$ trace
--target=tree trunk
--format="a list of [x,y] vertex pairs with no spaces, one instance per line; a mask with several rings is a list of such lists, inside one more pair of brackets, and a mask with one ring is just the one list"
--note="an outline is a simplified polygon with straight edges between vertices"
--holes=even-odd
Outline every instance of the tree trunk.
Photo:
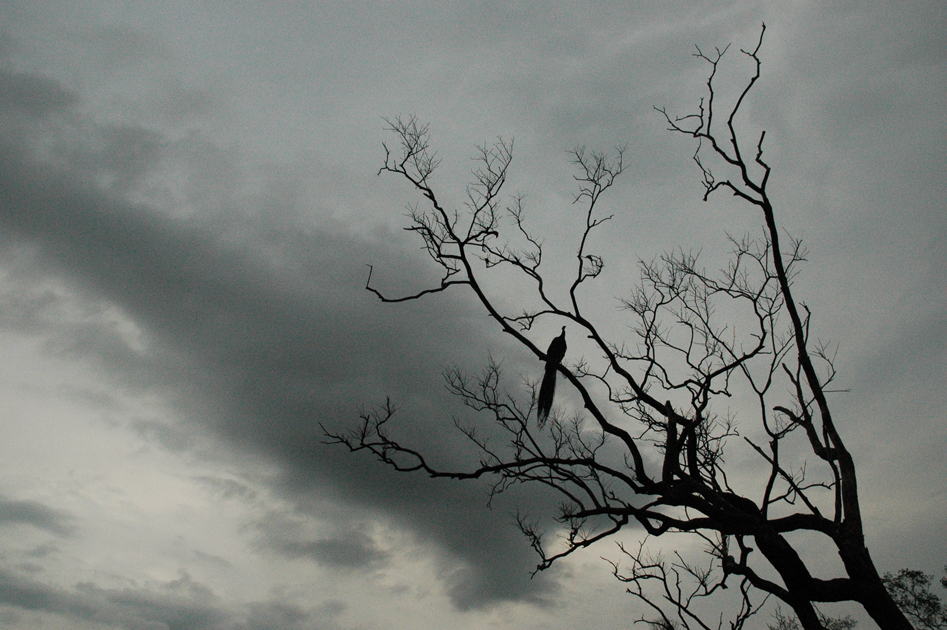
[[879,627],[885,630],[914,630],[914,628],[881,584],[880,592],[875,589],[861,602],[869,616],[876,622]]
[[838,540],[839,552],[848,574],[854,581],[864,584],[859,601],[873,620],[884,630],[915,630],[911,624],[892,599],[875,567],[868,550],[863,544],[863,540],[860,536],[850,540]]

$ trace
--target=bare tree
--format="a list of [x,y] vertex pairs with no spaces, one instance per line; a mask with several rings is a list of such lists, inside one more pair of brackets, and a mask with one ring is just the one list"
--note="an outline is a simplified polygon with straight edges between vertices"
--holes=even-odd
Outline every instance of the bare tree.
[[[489,416],[507,438],[502,448],[470,427],[459,427],[481,453],[480,465],[468,470],[442,470],[391,434],[392,404],[363,415],[359,427],[344,433],[327,432],[327,441],[370,452],[395,470],[453,479],[491,479],[495,494],[515,484],[541,483],[562,495],[558,515],[560,537],[549,542],[536,522],[523,515],[517,523],[539,556],[537,571],[636,524],[645,540],[633,549],[621,545],[619,559],[611,561],[615,575],[654,613],[647,622],[658,628],[720,628],[726,621],[716,613],[703,618],[708,598],[737,593],[729,627],[741,629],[769,597],[789,606],[805,630],[826,628],[816,606],[821,602],[858,602],[883,629],[912,628],[888,593],[865,545],[854,461],[837,429],[828,389],[835,375],[831,354],[810,335],[810,312],[793,294],[793,279],[805,254],[800,242],[781,233],[768,189],[772,167],[764,160],[763,133],[748,144],[738,130],[737,116],[760,75],[764,26],[756,47],[742,51],[755,69],[723,112],[716,73],[727,49],[694,55],[708,66],[707,92],[693,113],[678,118],[659,108],[670,130],[697,140],[694,156],[708,196],[728,192],[763,220],[761,237],[732,238],[732,258],[722,273],[712,275],[701,268],[696,255],[680,251],[640,265],[642,282],[622,303],[634,331],[633,339],[610,340],[580,297],[580,288],[600,277],[605,260],[590,249],[592,237],[611,217],[601,212],[601,197],[624,171],[624,148],[611,155],[575,149],[571,154],[577,170],[575,203],[585,217],[564,299],[556,299],[544,274],[543,241],[528,228],[522,198],[501,196],[513,155],[512,141],[478,148],[478,163],[463,211],[445,208],[431,178],[439,162],[429,145],[429,129],[413,117],[388,121],[399,146],[387,147],[381,171],[404,179],[424,200],[412,210],[407,230],[416,233],[443,274],[439,284],[407,296],[387,296],[368,279],[367,288],[385,303],[413,300],[448,290],[470,290],[500,329],[542,362],[548,360],[536,330],[565,324],[573,338],[588,338],[597,357],[552,364],[583,408],[570,416],[554,411],[543,428],[528,420],[535,410],[535,383],[531,400],[508,391],[497,363],[473,377],[458,369],[447,372],[447,387],[470,407]],[[816,536],[843,559],[844,573],[828,580],[815,577],[787,536],[801,531]],[[496,268],[521,275],[535,291],[518,313],[505,312],[487,279]],[[758,456],[763,483],[728,478],[723,453],[742,434],[742,444]],[[689,534],[706,544],[702,564],[680,555],[651,555],[646,541],[673,533]],[[731,418],[728,403],[736,394],[751,396],[753,412]]]

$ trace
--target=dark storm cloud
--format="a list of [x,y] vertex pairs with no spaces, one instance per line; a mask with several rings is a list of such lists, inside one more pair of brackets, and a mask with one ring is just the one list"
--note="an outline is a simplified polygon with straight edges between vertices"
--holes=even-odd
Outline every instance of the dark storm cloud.
[[71,515],[34,501],[23,501],[11,500],[0,496],[0,526],[14,524],[24,524],[48,531],[59,536],[66,536],[75,531],[75,526]]
[[279,553],[292,558],[307,558],[324,565],[336,568],[360,568],[382,563],[388,558],[389,554],[377,548],[372,538],[362,532],[350,531],[338,537],[308,541],[278,540],[271,543]]
[[[458,465],[464,448],[449,437],[454,431],[441,382],[441,367],[458,361],[481,362],[487,353],[479,336],[480,315],[446,294],[413,306],[382,305],[364,290],[366,262],[376,262],[380,281],[395,291],[411,289],[401,278],[430,278],[391,236],[356,238],[338,230],[313,228],[293,222],[292,196],[259,199],[268,208],[263,217],[238,212],[174,219],[147,205],[129,203],[122,195],[160,159],[165,142],[152,132],[131,128],[95,130],[111,150],[100,152],[77,151],[57,167],[29,156],[30,140],[15,129],[0,142],[0,223],[5,257],[26,256],[31,264],[16,266],[24,287],[44,278],[66,283],[88,305],[116,304],[146,331],[148,350],[139,353],[126,347],[113,327],[94,320],[80,325],[62,326],[47,314],[44,325],[61,337],[60,349],[107,364],[129,387],[162,387],[189,421],[213,430],[232,444],[275,459],[283,466],[278,489],[301,504],[329,500],[414,532],[438,556],[455,605],[466,610],[504,600],[544,601],[556,586],[551,574],[530,581],[528,574],[536,560],[523,538],[512,528],[509,510],[488,512],[483,487],[436,483],[415,475],[397,476],[366,458],[322,445],[320,423],[337,428],[356,421],[359,407],[381,401],[389,393],[402,408],[398,426],[405,439],[438,456],[445,465]],[[364,567],[386,557],[367,540],[342,537],[285,543],[282,552],[333,566]],[[139,434],[173,450],[187,449],[186,425],[172,426],[145,419],[131,425]],[[43,308],[24,308],[17,319],[17,327],[37,329]]]
[[[418,544],[428,550],[438,550],[438,574],[444,582],[451,601],[460,611],[487,607],[497,602],[522,600],[543,606],[549,606],[558,590],[559,565],[529,578],[538,558],[514,525],[514,512],[519,511],[538,518],[549,516],[550,506],[555,506],[555,496],[538,497],[525,489],[494,499],[490,510],[486,507],[488,498],[485,487],[475,484],[462,484],[410,475],[397,475],[367,458],[343,454],[332,460],[338,465],[340,473],[332,482],[332,490],[340,498],[347,497],[351,508],[359,513],[347,516],[357,522],[357,518],[375,517],[413,532]],[[312,486],[304,466],[291,471],[298,477],[285,476],[282,481],[287,493],[299,496]],[[411,443],[422,451],[436,456],[443,462],[451,462],[449,448],[440,449],[416,436]],[[409,415],[399,419],[443,435],[444,427],[438,425],[439,415],[431,421]],[[324,547],[318,550],[325,555],[329,549]]]

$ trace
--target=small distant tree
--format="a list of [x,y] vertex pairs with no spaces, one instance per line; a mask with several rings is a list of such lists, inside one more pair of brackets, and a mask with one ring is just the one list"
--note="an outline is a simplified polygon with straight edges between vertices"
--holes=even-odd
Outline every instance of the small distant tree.
[[[558,536],[550,541],[537,522],[522,514],[517,523],[539,557],[537,570],[636,525],[644,540],[611,562],[615,576],[654,613],[646,620],[655,628],[722,628],[720,613],[702,616],[725,590],[736,595],[728,626],[741,629],[769,597],[790,608],[804,630],[829,628],[815,606],[822,602],[858,602],[883,629],[906,630],[912,627],[887,589],[866,547],[855,465],[832,412],[830,385],[836,377],[831,352],[811,334],[809,309],[795,295],[792,283],[805,254],[800,242],[781,231],[770,190],[771,165],[764,159],[764,133],[747,143],[737,118],[760,76],[764,26],[756,46],[742,51],[753,69],[730,105],[723,105],[717,71],[728,49],[694,55],[709,68],[706,93],[692,113],[679,117],[657,108],[670,131],[696,140],[695,161],[704,186],[704,198],[727,192],[762,222],[761,236],[731,237],[732,257],[721,273],[706,272],[695,254],[681,251],[640,263],[640,285],[621,300],[623,321],[631,338],[612,338],[582,294],[586,286],[599,280],[606,262],[593,248],[594,238],[612,217],[602,210],[603,197],[625,170],[624,148],[611,155],[577,148],[571,154],[577,171],[575,205],[581,213],[572,277],[557,284],[546,272],[545,243],[529,226],[523,197],[503,195],[514,144],[504,140],[480,148],[465,209],[446,208],[432,178],[438,165],[427,127],[413,117],[389,121],[398,146],[388,147],[381,171],[403,179],[422,199],[411,211],[407,230],[417,235],[442,275],[440,283],[410,295],[390,296],[375,286],[370,272],[367,288],[385,303],[413,300],[449,290],[470,291],[501,330],[541,362],[552,331],[565,324],[571,340],[584,339],[595,351],[554,365],[562,383],[582,409],[554,411],[544,426],[534,421],[536,385],[521,393],[508,387],[499,364],[492,362],[477,376],[455,368],[446,373],[447,387],[471,408],[489,417],[506,440],[497,442],[469,426],[457,425],[481,456],[480,464],[468,470],[443,470],[394,435],[392,403],[362,415],[360,425],[346,432],[327,432],[327,441],[370,453],[395,470],[457,480],[491,479],[494,494],[517,484],[538,484],[559,492]],[[830,579],[816,578],[788,535],[811,533],[842,560],[845,569]],[[652,555],[646,541],[675,533],[689,534],[706,546],[705,560]],[[738,439],[759,458],[758,484],[727,474],[724,450]],[[503,308],[506,298],[491,273],[517,274],[533,289],[512,312]],[[732,417],[731,399],[749,395],[753,406]]]
[[[947,629],[947,604],[941,602],[940,598],[930,589],[934,576],[926,574],[919,570],[901,569],[896,576],[886,572],[883,578],[885,586],[898,606],[918,629],[938,630]],[[944,575],[940,580],[940,584],[943,589],[947,589],[947,566],[944,567]]]
[[[858,624],[850,615],[843,618],[831,618],[819,612],[820,621],[827,630],[853,630]],[[799,630],[800,628],[797,620],[792,615],[784,615],[781,609],[777,608],[773,615],[774,623],[767,626],[768,630]]]

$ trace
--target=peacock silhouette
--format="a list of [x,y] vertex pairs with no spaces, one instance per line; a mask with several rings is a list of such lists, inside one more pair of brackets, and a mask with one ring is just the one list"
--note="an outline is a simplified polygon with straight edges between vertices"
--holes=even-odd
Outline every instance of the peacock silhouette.
[[548,348],[546,355],[545,373],[540,387],[537,404],[537,413],[538,424],[541,429],[546,421],[551,410],[555,392],[556,374],[559,365],[565,355],[567,347],[565,335],[565,326],[563,326],[561,334],[552,340]]

